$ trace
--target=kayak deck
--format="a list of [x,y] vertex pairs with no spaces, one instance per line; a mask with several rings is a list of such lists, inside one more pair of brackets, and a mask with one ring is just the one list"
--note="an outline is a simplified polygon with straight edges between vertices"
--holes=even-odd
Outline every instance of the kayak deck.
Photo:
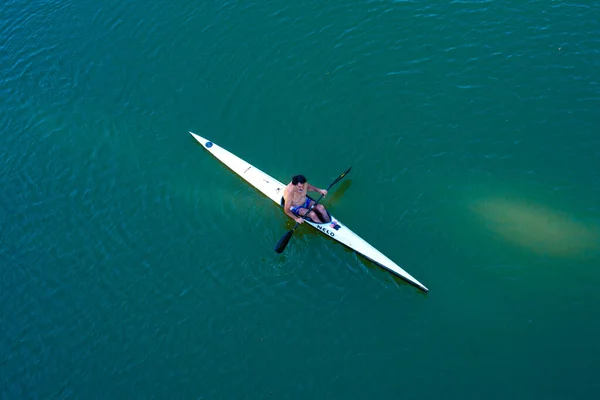
[[[193,133],[189,132],[197,142],[229,168],[281,207],[281,202],[285,185],[247,162],[207,139]],[[388,270],[424,291],[429,291],[426,287],[386,256],[352,231],[329,213],[332,221],[322,224],[318,224],[308,220],[305,222],[330,237],[352,249],[382,267]]]

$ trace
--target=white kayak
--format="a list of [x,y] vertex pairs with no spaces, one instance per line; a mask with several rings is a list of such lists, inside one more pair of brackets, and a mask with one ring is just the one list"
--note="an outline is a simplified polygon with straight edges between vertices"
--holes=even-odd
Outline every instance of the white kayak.
[[[361,254],[368,259],[388,270],[424,291],[428,291],[427,288],[394,262],[356,234],[330,214],[331,222],[319,224],[306,219],[305,223]],[[224,164],[281,207],[283,193],[285,185],[267,174],[214,143],[194,133],[189,132],[203,147]]]

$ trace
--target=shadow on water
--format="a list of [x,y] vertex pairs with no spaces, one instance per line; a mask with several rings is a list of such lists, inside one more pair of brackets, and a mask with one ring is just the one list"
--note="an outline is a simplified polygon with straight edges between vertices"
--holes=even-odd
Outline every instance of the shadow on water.
[[342,197],[343,197],[346,191],[350,188],[352,180],[348,179],[340,183],[338,187],[336,188],[332,188],[332,194],[327,196],[328,203],[333,203],[337,201]]
[[[415,291],[425,296],[427,295],[427,292],[421,290],[412,284],[400,277],[389,271],[385,268],[365,257],[359,253],[328,236],[323,234],[307,224],[304,226],[299,226],[296,230],[288,246],[293,246],[293,240],[302,241],[307,238],[315,238],[318,240],[325,239],[330,243],[324,242],[323,246],[340,246],[344,252],[348,254],[349,259],[345,262],[350,262],[355,259],[359,261],[363,266],[370,270],[377,272],[383,271],[386,276],[383,279],[388,282],[392,282],[399,286],[405,286],[416,289]],[[292,229],[295,223],[290,218],[282,225],[282,237],[288,230]],[[285,251],[277,257],[285,262]]]

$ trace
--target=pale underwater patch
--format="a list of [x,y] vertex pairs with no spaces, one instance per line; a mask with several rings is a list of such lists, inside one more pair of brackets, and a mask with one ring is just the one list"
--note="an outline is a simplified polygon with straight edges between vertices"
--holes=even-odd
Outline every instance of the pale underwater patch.
[[471,209],[480,216],[487,229],[501,236],[511,242],[527,248],[539,254],[568,257],[589,255],[600,252],[600,229],[594,225],[578,221],[566,213],[537,204],[505,198],[489,198],[476,201],[471,205]]

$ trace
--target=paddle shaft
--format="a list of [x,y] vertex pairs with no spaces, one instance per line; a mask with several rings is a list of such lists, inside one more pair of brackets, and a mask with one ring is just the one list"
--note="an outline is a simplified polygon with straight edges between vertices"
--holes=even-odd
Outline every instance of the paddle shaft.
[[[304,219],[314,208],[324,196],[322,193],[321,195],[313,204],[301,218]],[[300,224],[299,222],[298,222],[297,221],[295,225],[292,229],[293,232]],[[330,187],[327,189],[328,191],[331,186],[330,184]]]

